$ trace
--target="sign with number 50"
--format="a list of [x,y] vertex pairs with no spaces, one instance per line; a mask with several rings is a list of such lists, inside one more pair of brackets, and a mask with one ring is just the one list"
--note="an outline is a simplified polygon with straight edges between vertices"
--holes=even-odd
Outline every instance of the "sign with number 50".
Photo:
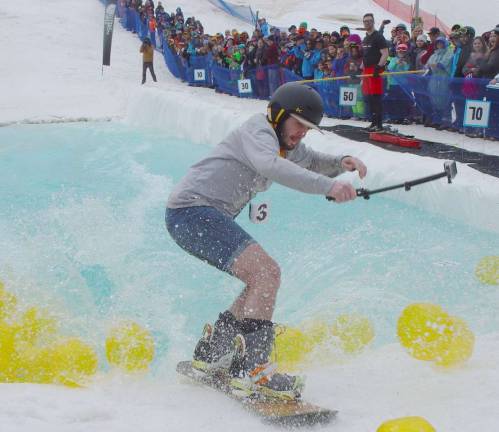
[[339,98],[339,105],[342,106],[355,106],[357,103],[357,88],[355,87],[340,87]]

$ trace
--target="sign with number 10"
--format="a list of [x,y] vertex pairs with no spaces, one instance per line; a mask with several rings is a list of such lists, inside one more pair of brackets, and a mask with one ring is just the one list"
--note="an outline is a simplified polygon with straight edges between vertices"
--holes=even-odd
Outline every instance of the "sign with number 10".
[[204,81],[206,80],[206,76],[205,69],[194,69],[194,81]]

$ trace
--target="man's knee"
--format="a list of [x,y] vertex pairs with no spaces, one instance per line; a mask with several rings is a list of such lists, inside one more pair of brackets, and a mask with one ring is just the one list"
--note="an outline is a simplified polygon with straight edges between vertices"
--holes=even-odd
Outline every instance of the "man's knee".
[[233,274],[248,284],[252,285],[257,284],[269,284],[277,289],[279,287],[281,279],[281,272],[280,267],[277,262],[264,251],[259,245],[253,244],[248,247],[235,261],[232,268]]
[[281,271],[279,266],[276,261],[267,255],[265,259],[260,261],[260,265],[249,274],[247,283],[254,287],[260,287],[266,291],[261,294],[265,297],[270,296],[274,296],[280,286],[281,280]]

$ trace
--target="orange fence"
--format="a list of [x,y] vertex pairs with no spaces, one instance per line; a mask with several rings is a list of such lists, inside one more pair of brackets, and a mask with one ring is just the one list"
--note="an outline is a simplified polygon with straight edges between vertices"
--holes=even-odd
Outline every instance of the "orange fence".
[[[375,3],[407,23],[411,23],[414,15],[414,7],[399,0],[373,0]],[[430,29],[432,27],[439,27],[443,31],[448,34],[450,33],[450,28],[435,15],[425,11],[420,8],[419,13],[420,16],[423,21],[423,25],[426,30]]]

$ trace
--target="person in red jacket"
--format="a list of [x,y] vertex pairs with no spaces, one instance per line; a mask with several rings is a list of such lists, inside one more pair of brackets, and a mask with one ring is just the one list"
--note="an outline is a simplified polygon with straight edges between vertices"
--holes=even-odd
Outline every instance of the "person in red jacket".
[[430,44],[428,45],[426,53],[421,57],[421,62],[424,66],[435,51],[435,46],[436,40],[440,35],[440,29],[437,27],[432,27],[428,33],[430,40]]
[[276,42],[276,37],[271,35],[266,38],[265,41],[267,46],[264,52],[265,64],[270,67],[268,69],[268,74],[269,94],[273,94],[278,87],[279,87],[281,83],[280,78],[279,64],[280,54],[278,46]]

